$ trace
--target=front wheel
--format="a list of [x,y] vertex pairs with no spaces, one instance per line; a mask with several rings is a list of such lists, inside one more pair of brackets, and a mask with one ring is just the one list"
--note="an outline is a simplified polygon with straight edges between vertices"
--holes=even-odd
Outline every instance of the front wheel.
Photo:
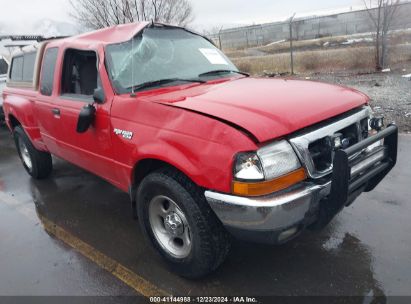
[[202,192],[198,187],[182,174],[172,169],[166,169],[149,174],[142,182],[137,193],[138,201],[137,209],[140,225],[144,234],[150,241],[155,249],[165,260],[172,270],[183,277],[194,278],[202,277],[213,271],[223,262],[229,251],[230,245],[230,239],[226,232],[207,203]]
[[49,176],[52,170],[52,159],[49,153],[37,150],[33,145],[30,140],[21,126],[17,126],[14,130],[14,138],[18,153],[25,169],[33,178],[37,179],[41,179],[45,178]]

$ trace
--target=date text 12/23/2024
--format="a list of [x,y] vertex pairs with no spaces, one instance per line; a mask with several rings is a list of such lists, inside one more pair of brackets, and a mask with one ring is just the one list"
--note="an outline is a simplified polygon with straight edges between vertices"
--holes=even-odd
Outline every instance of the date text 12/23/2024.
[[178,297],[169,296],[165,297],[149,297],[150,303],[258,303],[257,299],[253,297],[236,296],[232,297],[209,297],[205,296],[195,297]]

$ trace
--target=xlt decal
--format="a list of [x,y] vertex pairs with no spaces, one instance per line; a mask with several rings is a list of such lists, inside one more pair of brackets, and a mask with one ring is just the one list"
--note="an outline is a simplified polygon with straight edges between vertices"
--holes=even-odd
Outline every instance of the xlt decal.
[[133,132],[129,131],[121,130],[116,128],[115,127],[114,132],[116,135],[120,135],[124,138],[130,140],[131,140],[133,136]]

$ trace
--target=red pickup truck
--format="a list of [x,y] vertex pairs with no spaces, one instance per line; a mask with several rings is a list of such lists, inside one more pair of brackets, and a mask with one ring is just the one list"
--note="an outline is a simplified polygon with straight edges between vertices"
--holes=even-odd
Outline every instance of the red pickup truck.
[[130,194],[133,213],[138,219],[143,233],[174,271],[185,277],[200,277],[214,270],[222,263],[228,252],[232,235],[248,241],[276,244],[292,239],[305,229],[324,227],[341,209],[350,204],[363,192],[373,190],[396,163],[398,130],[394,123],[385,127],[382,117],[372,117],[367,96],[353,89],[310,81],[255,78],[239,71],[221,51],[207,38],[183,28],[153,23],[138,23],[117,26],[73,37],[42,42],[37,48],[16,54],[9,69],[7,88],[3,92],[6,122],[14,137],[24,167],[33,178],[41,179],[49,176],[52,170],[52,155],[64,159],[97,175]]

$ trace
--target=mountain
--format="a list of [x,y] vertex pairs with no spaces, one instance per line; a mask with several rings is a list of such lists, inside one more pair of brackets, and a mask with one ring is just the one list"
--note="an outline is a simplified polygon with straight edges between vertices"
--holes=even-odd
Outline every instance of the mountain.
[[32,28],[33,28],[32,34],[42,35],[46,37],[59,36],[69,36],[78,34],[82,32],[81,28],[71,23],[52,20],[50,19],[44,19],[34,23]]
[[10,24],[4,23],[0,23],[0,35],[41,35],[46,37],[57,36],[69,36],[78,34],[84,31],[78,26],[72,23],[60,21],[49,19],[42,19],[37,21],[30,24],[25,23],[24,25],[21,23]]

